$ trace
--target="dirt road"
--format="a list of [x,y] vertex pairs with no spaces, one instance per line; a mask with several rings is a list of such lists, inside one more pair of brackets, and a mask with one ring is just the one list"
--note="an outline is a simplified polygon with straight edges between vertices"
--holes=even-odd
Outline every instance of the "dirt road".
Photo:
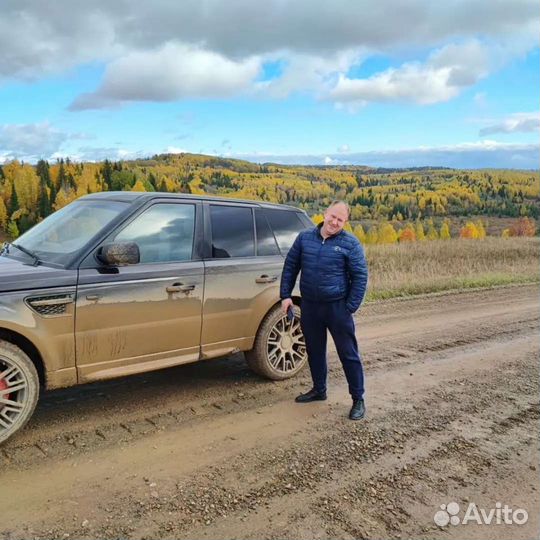
[[[264,381],[249,373],[241,356],[46,394],[28,428],[0,450],[0,538],[304,538],[539,538],[538,418],[539,287],[524,286],[369,304],[357,318],[358,336],[365,356],[368,418],[355,424],[346,418],[350,402],[336,352],[330,353],[329,401],[295,405],[293,397],[309,386],[307,369],[296,379],[278,383]],[[529,511],[527,524],[468,524],[437,526],[433,514],[450,502],[458,502],[462,519],[470,502],[487,512],[500,504]]]

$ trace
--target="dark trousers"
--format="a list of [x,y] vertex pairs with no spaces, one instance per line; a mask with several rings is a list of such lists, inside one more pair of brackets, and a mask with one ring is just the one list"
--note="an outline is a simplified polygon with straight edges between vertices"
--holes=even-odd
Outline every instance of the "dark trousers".
[[353,399],[363,399],[364,391],[364,378],[362,362],[356,338],[353,316],[347,309],[344,300],[323,303],[301,300],[301,326],[305,339],[314,389],[319,392],[326,392],[327,376],[327,330],[329,330],[333,339],[349,385],[349,391]]

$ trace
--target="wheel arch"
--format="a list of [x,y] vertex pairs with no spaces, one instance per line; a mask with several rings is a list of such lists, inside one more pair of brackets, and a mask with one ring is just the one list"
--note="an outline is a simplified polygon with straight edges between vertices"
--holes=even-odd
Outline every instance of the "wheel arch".
[[30,359],[36,368],[39,378],[40,386],[45,387],[46,385],[46,375],[42,357],[35,345],[26,337],[14,331],[3,328],[0,328],[0,339],[8,342],[20,348]]
[[[274,303],[270,305],[264,314],[264,315],[260,320],[258,325],[256,329],[255,336],[257,335],[263,323],[270,312],[278,306],[280,305],[281,301],[282,300],[279,300]],[[293,301],[294,305],[300,307],[300,303],[301,299],[299,295],[294,295],[290,297]]]

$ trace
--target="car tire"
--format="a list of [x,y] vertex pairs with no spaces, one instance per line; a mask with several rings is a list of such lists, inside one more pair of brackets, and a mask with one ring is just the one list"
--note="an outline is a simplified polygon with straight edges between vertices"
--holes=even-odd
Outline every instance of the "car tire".
[[39,378],[36,368],[28,356],[19,348],[11,343],[0,340],[0,444],[8,439],[25,426],[35,410],[39,395]]
[[304,338],[300,326],[300,307],[293,305],[294,318],[291,322],[282,311],[278,304],[267,313],[260,326],[256,336],[253,348],[245,354],[249,366],[255,373],[272,380],[283,380],[294,376],[304,367],[307,361],[307,355]]

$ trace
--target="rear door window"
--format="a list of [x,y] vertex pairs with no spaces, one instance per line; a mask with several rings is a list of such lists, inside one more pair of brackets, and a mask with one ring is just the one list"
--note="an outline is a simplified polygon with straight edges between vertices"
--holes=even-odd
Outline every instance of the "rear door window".
[[248,207],[231,206],[223,205],[210,205],[210,213],[212,240],[212,258],[249,257],[255,255],[255,239],[253,221],[252,209]]
[[282,253],[288,252],[299,232],[307,228],[306,224],[301,221],[299,213],[294,211],[274,209],[265,209],[265,213],[268,220],[273,231],[279,247]]
[[257,255],[262,256],[279,255],[280,251],[278,247],[273,233],[270,227],[262,209],[257,208],[255,211],[255,216],[257,239]]

